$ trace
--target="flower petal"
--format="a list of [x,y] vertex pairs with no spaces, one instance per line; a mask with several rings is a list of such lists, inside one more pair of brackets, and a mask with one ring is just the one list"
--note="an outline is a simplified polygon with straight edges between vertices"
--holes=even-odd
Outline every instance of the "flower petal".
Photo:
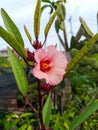
[[50,70],[47,74],[47,77],[46,82],[50,84],[51,85],[56,85],[60,83],[63,79],[63,76],[65,72],[63,69],[56,68],[52,68],[51,71]]
[[38,49],[35,53],[34,57],[36,61],[36,62],[40,62],[45,56],[45,50],[43,49]]
[[[43,48],[36,50],[35,54],[34,52],[35,63],[35,67],[34,67],[32,72],[35,77],[39,79],[45,79],[46,83],[50,84],[51,85],[56,85],[60,83],[63,79],[63,78],[67,64],[67,60],[65,55],[61,52],[56,50],[56,48],[52,45],[50,46],[49,46],[45,49],[47,50],[41,49]],[[40,63],[47,63],[47,66],[48,64],[50,68],[48,69],[50,70],[44,71],[44,69],[41,69],[40,65],[42,64]],[[49,65],[48,62],[45,61],[49,61]]]
[[54,55],[57,51],[55,47],[52,45],[48,46],[46,49],[46,53],[47,53],[49,58]]
[[32,72],[35,77],[39,79],[47,79],[47,74],[41,71],[36,69],[37,68],[33,68]]
[[53,64],[54,68],[55,66],[60,68],[65,69],[67,65],[67,60],[65,55],[61,52],[57,52],[53,55],[52,60],[53,60]]

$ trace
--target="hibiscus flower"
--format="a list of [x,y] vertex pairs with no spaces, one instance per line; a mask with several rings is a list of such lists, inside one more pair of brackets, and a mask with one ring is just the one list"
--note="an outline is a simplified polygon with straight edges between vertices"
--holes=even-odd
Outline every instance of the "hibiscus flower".
[[65,70],[67,65],[67,61],[66,57],[64,53],[56,50],[56,48],[52,45],[48,46],[46,49],[42,49],[42,48],[35,51],[34,56],[35,61],[35,65],[32,72],[35,77],[39,79],[44,79],[46,83],[52,85],[56,85],[60,83],[63,79],[64,73],[65,75]]

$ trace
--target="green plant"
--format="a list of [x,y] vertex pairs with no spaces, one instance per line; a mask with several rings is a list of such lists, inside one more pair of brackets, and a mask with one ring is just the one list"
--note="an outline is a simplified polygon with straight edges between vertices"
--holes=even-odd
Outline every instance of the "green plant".
[[4,129],[5,130],[10,130],[14,128],[16,130],[22,130],[20,129],[27,130],[32,130],[33,123],[34,124],[38,123],[37,122],[37,118],[33,119],[35,118],[31,118],[36,116],[35,115],[29,112],[27,113],[19,114],[11,113],[13,114],[7,113],[8,114],[5,113],[3,118],[1,118],[0,123],[0,128]]
[[[51,109],[51,105],[50,92],[61,80],[64,73],[66,74],[63,76],[67,76],[78,63],[82,58],[90,49],[96,42],[98,39],[98,34],[94,35],[90,40],[84,43],[84,45],[78,52],[74,57],[68,64],[67,69],[65,63],[67,63],[64,55],[62,52],[56,51],[56,47],[52,46],[47,47],[47,50],[41,48],[45,45],[48,34],[48,33],[53,22],[56,17],[57,16],[61,18],[61,13],[59,14],[61,8],[64,2],[60,2],[53,14],[51,16],[46,26],[45,25],[44,34],[45,38],[43,42],[39,42],[40,23],[41,11],[41,0],[37,0],[37,3],[34,15],[34,31],[35,39],[32,45],[32,38],[26,26],[24,26],[24,29],[28,38],[28,39],[32,46],[35,50],[34,52],[30,52],[29,50],[25,50],[24,45],[24,43],[21,35],[17,27],[11,19],[4,9],[1,9],[1,13],[6,29],[0,26],[0,37],[4,39],[19,55],[24,61],[27,65],[31,67],[33,72],[32,72],[35,77],[36,77],[38,94],[38,105],[37,109],[32,103],[32,99],[28,97],[28,95],[30,88],[25,74],[23,68],[18,59],[10,48],[8,48],[8,52],[12,68],[17,84],[19,90],[30,107],[32,111],[32,113],[24,113],[21,115],[14,114],[10,115],[7,116],[7,120],[8,122],[5,121],[6,125],[5,124],[5,129],[9,129],[13,127],[17,129],[31,129],[34,127],[36,128],[33,123],[37,121],[38,128],[36,129],[41,130],[50,130],[52,129],[50,125]],[[77,113],[81,115],[75,115],[74,117],[74,113],[70,116],[73,118],[71,123],[70,124],[70,119],[66,120],[67,116],[65,111],[65,113],[63,113],[64,118],[58,114],[59,119],[54,119],[56,122],[55,126],[52,126],[55,130],[59,128],[60,129],[67,128],[65,129],[73,130],[75,129],[81,124],[91,115],[98,109],[98,101],[93,100],[93,101],[86,106],[81,113],[77,112]],[[88,79],[81,77],[79,78],[77,82],[81,84],[85,81],[85,83],[83,87],[83,91],[85,91],[85,87],[88,88],[88,83],[87,85]],[[37,114],[38,119],[35,120],[32,114],[33,112]],[[60,56],[64,57],[62,63],[58,62],[63,58],[58,57]],[[54,51],[50,52],[50,47]],[[78,89],[73,88],[76,92]],[[79,92],[82,91],[80,88]],[[59,60],[57,63],[57,59],[59,59]],[[34,73],[35,69],[37,71]],[[88,31],[87,27],[86,28]],[[50,73],[53,72],[52,74]],[[59,75],[58,77],[56,76]],[[63,65],[64,62],[64,66]],[[82,79],[82,83],[81,82]]]

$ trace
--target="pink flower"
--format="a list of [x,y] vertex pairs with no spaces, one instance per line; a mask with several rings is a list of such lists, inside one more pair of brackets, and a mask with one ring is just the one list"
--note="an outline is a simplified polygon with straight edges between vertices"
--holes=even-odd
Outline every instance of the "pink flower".
[[65,75],[65,71],[67,64],[67,60],[65,55],[61,52],[56,50],[56,48],[52,45],[50,46],[49,46],[45,49],[47,50],[42,49],[42,48],[35,51],[34,57],[35,59],[35,65],[32,72],[33,72],[33,75],[39,79],[45,79],[46,83],[50,84],[51,85],[56,85],[60,83],[63,79],[64,73]]

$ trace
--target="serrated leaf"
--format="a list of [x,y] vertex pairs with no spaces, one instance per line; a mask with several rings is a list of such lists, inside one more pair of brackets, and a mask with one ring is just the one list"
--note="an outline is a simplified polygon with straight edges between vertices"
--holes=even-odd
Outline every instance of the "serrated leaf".
[[24,46],[24,43],[20,32],[15,24],[9,16],[4,9],[1,8],[1,15],[3,19],[3,21],[7,30],[8,30],[8,32],[12,33],[19,43],[23,46]]
[[27,36],[30,42],[31,44],[32,42],[32,38],[26,26],[27,25],[24,25],[24,29]]
[[29,88],[27,79],[23,69],[17,58],[13,53],[10,48],[8,48],[8,52],[11,64],[14,75],[16,80],[19,91],[21,92],[23,96],[26,96],[27,93]]
[[34,19],[34,33],[36,38],[38,38],[40,30],[40,22],[41,8],[41,0],[37,0],[36,9],[35,8]]
[[71,60],[66,69],[66,74],[64,75],[66,75],[74,68],[72,67],[76,67],[75,66],[85,54],[86,53],[88,52],[91,47],[92,47],[94,43],[96,43],[97,40],[98,42],[98,32],[96,35],[87,42],[85,44],[82,48],[72,60]]
[[91,104],[91,105],[86,108],[84,112],[73,120],[73,122],[72,122],[70,127],[69,130],[74,130],[86,119],[95,112],[98,108],[98,101]]
[[17,53],[24,59],[26,59],[26,53],[23,47],[22,45],[21,47],[21,45],[12,34],[8,32],[0,26],[0,37],[4,39]]
[[62,3],[60,3],[57,8],[56,10],[52,15],[50,19],[45,28],[44,33],[45,37],[47,37],[47,35],[53,22],[59,11],[61,7]]
[[51,100],[49,95],[44,106],[42,113],[43,119],[43,121],[48,129],[49,126],[50,119],[51,111]]

